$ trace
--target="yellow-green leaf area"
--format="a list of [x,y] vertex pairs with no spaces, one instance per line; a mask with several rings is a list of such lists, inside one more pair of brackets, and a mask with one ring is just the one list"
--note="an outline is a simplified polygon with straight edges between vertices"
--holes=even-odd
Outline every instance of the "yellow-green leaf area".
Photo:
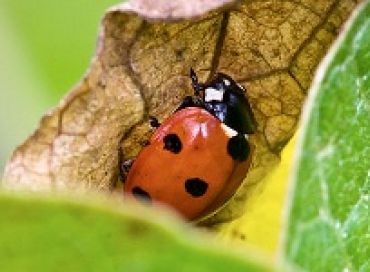
[[2,271],[143,271],[243,271],[273,271],[268,264],[259,264],[255,257],[241,256],[222,250],[218,245],[217,250],[211,248],[208,241],[201,240],[186,227],[170,222],[164,223],[159,220],[153,221],[154,216],[149,216],[151,220],[141,218],[147,213],[140,213],[140,209],[136,210],[130,209],[130,205],[115,207],[96,201],[86,201],[84,204],[69,200],[46,198],[0,195],[0,204],[2,208],[0,226],[0,262]]
[[308,103],[302,129],[301,148],[298,155],[298,166],[293,180],[294,188],[285,242],[285,253],[287,258],[305,270],[310,271],[370,271],[369,258],[370,252],[369,209],[370,174],[370,2],[368,1],[353,16],[336,44],[319,70]]

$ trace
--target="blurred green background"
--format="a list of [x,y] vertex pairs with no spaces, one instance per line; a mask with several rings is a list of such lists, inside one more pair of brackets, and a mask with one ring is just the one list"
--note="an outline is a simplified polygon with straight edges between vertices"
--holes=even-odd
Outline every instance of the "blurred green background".
[[19,144],[35,129],[42,114],[55,105],[59,100],[81,77],[85,73],[94,52],[99,24],[106,8],[120,1],[116,0],[100,0],[96,1],[82,0],[67,0],[63,1],[49,0],[0,0],[0,153],[0,178],[2,175],[4,164],[17,144]]

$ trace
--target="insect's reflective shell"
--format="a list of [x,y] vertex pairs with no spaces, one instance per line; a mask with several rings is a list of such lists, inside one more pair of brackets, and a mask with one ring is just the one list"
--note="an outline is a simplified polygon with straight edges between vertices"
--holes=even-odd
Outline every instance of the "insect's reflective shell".
[[250,164],[252,149],[248,142],[233,130],[228,127],[206,110],[199,107],[187,107],[176,112],[159,127],[152,136],[148,145],[143,148],[129,171],[124,187],[124,192],[139,200],[145,200],[149,202],[158,201],[171,206],[189,220],[199,219],[216,210],[221,206],[234,194],[246,175]]

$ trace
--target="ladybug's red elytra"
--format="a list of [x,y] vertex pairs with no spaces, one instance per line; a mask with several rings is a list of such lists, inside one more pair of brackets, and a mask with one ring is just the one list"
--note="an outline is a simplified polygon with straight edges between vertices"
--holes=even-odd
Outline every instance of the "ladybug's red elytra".
[[[124,192],[138,200],[148,202],[157,201],[171,206],[186,218],[190,220],[200,219],[214,212],[230,199],[242,182],[246,175],[250,165],[253,149],[248,140],[248,135],[255,133],[255,121],[243,87],[227,75],[219,73],[208,83],[200,84],[195,73],[191,68],[191,77],[194,90],[194,96],[187,96],[173,114],[160,125],[155,117],[150,118],[150,125],[156,129],[148,143],[141,151],[130,167],[124,186]],[[127,162],[123,166],[128,169]]]

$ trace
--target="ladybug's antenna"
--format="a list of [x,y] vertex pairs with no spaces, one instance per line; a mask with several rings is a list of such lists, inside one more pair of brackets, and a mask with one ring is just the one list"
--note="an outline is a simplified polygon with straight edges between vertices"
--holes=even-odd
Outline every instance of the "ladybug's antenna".
[[195,95],[198,96],[199,96],[201,90],[202,91],[204,89],[203,85],[198,82],[198,78],[195,72],[191,67],[190,69],[190,75],[192,82],[192,86],[194,90]]

